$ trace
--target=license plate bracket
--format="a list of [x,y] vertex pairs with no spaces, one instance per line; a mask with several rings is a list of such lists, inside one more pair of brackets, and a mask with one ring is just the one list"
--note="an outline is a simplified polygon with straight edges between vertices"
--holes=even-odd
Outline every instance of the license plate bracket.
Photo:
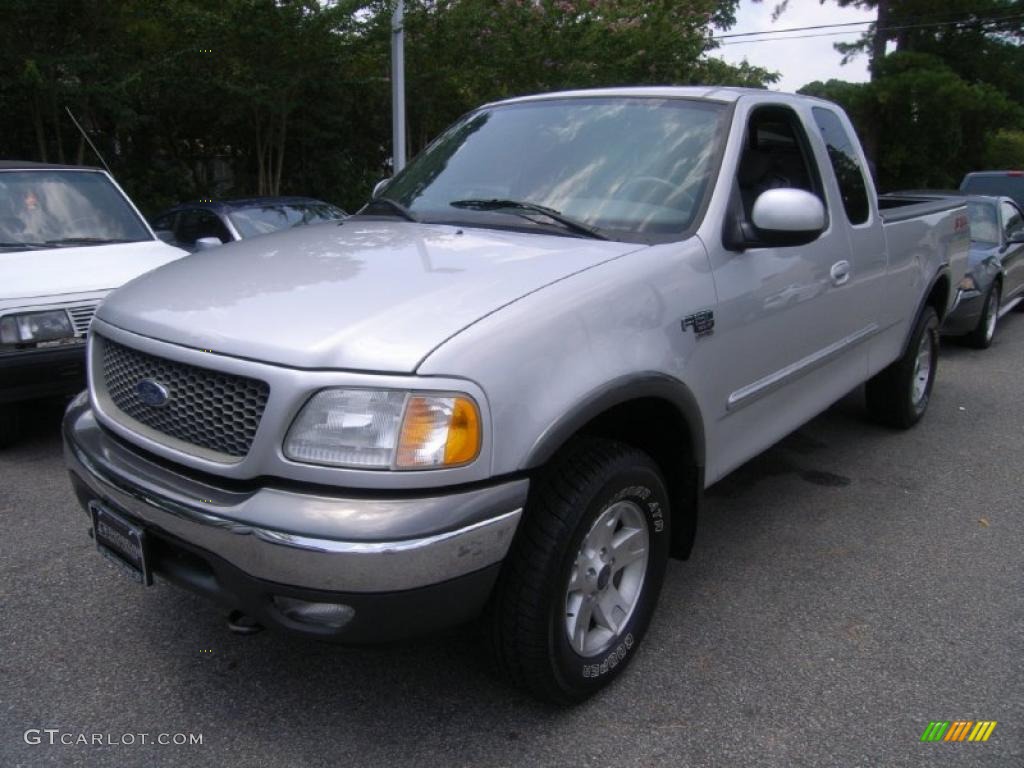
[[93,535],[99,552],[132,579],[146,587],[153,583],[152,576],[147,557],[147,538],[144,529],[98,501],[90,501],[88,506],[93,522]]

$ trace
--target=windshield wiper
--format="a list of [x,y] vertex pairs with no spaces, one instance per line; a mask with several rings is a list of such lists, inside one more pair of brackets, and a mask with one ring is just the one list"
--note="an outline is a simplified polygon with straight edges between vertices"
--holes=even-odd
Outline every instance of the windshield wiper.
[[509,209],[526,213],[533,213],[540,214],[560,224],[567,229],[594,239],[607,240],[608,238],[596,229],[588,225],[567,216],[556,210],[537,203],[507,199],[465,199],[448,202],[451,207],[485,211]]
[[371,200],[365,205],[360,213],[377,204],[384,204],[403,218],[409,221],[419,223],[418,217],[414,214],[405,206],[397,201],[390,198],[379,197]]
[[71,237],[67,238],[54,239],[45,241],[47,245],[81,245],[104,244],[112,244],[134,242],[129,239],[91,237]]

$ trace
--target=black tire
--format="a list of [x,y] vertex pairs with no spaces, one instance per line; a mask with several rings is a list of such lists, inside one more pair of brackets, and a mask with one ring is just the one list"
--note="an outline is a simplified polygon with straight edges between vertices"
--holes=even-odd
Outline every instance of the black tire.
[[[650,457],[633,447],[606,439],[585,439],[572,444],[553,460],[534,484],[522,524],[503,567],[487,616],[492,649],[499,667],[513,683],[552,703],[567,704],[585,700],[610,683],[633,658],[648,626],[659,595],[668,558],[670,537],[669,500],[659,469]],[[607,646],[584,656],[575,651],[568,636],[568,623],[578,615],[567,610],[573,598],[570,580],[577,573],[582,584],[577,558],[585,558],[581,548],[585,538],[591,542],[599,518],[611,521],[610,529],[625,533],[613,519],[615,509],[625,509],[635,522],[634,533],[646,523],[646,564],[635,565],[630,572],[635,595],[630,612],[621,617],[617,633],[596,630],[597,635],[605,634]],[[625,586],[612,560],[595,579],[588,575],[592,589],[613,586],[616,597]],[[601,591],[580,600],[592,599],[591,609],[601,601]],[[588,617],[586,627],[598,625]]]
[[[964,337],[965,343],[977,349],[986,349],[991,346],[998,323],[998,318],[1001,293],[1001,285],[997,280],[990,288],[987,294],[979,320],[976,328]],[[990,331],[989,320],[993,310],[995,314]]]
[[[929,403],[937,368],[939,344],[939,319],[933,307],[927,305],[918,317],[906,351],[903,356],[869,380],[866,386],[866,400],[869,413],[877,421],[893,428],[906,429],[917,423],[923,416]],[[915,363],[927,342],[929,364],[923,394],[915,397],[915,383],[918,371]]]
[[14,405],[0,405],[0,449],[8,447],[14,444],[21,435],[21,428],[22,424],[19,412]]

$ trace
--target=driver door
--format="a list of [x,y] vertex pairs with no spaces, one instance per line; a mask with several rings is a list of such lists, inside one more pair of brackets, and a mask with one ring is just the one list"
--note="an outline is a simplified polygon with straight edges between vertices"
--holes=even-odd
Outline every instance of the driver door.
[[863,346],[848,342],[861,315],[849,305],[852,298],[844,293],[851,257],[848,235],[828,197],[803,121],[789,105],[756,106],[748,115],[743,150],[734,169],[733,194],[727,229],[739,220],[749,222],[757,196],[770,189],[796,188],[811,192],[825,203],[828,221],[825,231],[812,243],[793,247],[752,247],[731,249],[714,265],[713,274],[719,299],[716,315],[716,335],[721,334],[719,356],[721,443],[716,451],[723,466],[709,469],[711,477],[721,476],[773,443],[829,405],[862,380],[868,364]]

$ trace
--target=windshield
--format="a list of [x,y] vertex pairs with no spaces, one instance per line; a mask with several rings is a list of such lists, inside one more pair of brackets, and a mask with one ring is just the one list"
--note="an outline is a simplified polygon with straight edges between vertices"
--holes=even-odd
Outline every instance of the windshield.
[[970,223],[970,237],[973,242],[986,245],[997,245],[1000,241],[999,227],[996,206],[984,203],[968,202],[968,208]]
[[326,203],[291,203],[285,204],[270,203],[261,205],[233,210],[227,215],[242,238],[252,237],[296,226],[341,219],[346,215],[342,210]]
[[1024,175],[1011,175],[1007,173],[1000,173],[996,174],[972,175],[966,176],[961,185],[961,191],[971,194],[979,195],[1006,196],[1012,198],[1019,206],[1024,206]]
[[498,217],[502,225],[527,226],[524,215],[541,222],[544,215],[493,205],[466,206],[465,202],[519,201],[546,207],[615,239],[647,241],[676,239],[694,224],[715,169],[714,165],[725,130],[724,105],[676,99],[588,98],[530,102],[493,107],[470,114],[447,131],[391,182],[381,194],[404,205],[418,220],[488,226]]
[[105,174],[91,171],[33,171],[0,171],[0,247],[76,246],[151,240],[152,236],[139,216]]

